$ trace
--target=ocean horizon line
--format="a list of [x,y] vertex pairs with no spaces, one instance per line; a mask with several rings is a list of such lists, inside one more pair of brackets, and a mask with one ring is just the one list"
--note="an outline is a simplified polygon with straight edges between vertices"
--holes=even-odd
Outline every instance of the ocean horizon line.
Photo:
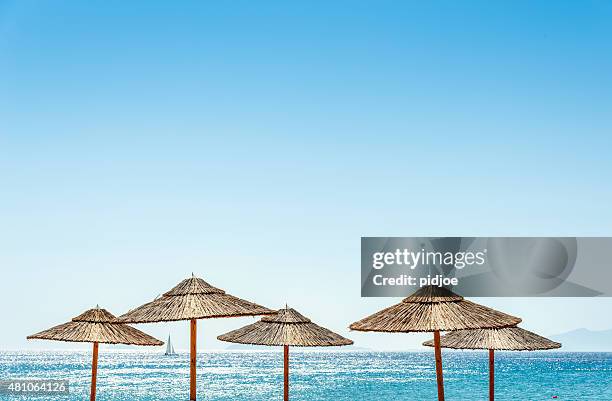
[[[301,347],[293,347],[291,353],[329,353],[331,354],[340,353],[421,353],[425,354],[434,353],[433,349],[380,350],[372,349],[316,349]],[[81,353],[90,354],[91,350],[83,348],[46,348],[44,349],[0,349],[0,353]],[[270,347],[270,349],[255,349],[251,350],[245,349],[198,349],[198,354],[249,353],[283,353],[283,347]],[[161,349],[142,349],[135,347],[133,348],[107,348],[105,352],[117,354],[123,353],[128,354],[140,353],[141,354],[157,354],[165,356]],[[612,350],[569,350],[561,348],[553,351],[545,350],[528,351],[524,354],[540,354],[544,353],[548,354],[561,353],[583,353],[612,354]],[[488,351],[483,349],[445,349],[444,353],[479,353]],[[189,349],[175,349],[176,355],[189,355]],[[516,353],[517,351],[507,350],[509,351],[500,350],[496,353]]]

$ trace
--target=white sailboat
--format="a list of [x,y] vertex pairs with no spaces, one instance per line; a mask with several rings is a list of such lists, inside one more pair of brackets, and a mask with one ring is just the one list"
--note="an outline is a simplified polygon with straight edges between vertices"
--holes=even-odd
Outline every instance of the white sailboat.
[[168,339],[166,344],[166,348],[165,355],[176,355],[176,353],[173,346],[171,342],[170,336],[169,334]]

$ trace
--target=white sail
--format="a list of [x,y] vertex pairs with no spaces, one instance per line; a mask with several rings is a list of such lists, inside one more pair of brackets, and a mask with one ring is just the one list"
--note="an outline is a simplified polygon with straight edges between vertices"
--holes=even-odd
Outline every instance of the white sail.
[[167,342],[166,347],[165,355],[175,355],[175,351],[173,346],[171,342],[170,336],[169,334]]

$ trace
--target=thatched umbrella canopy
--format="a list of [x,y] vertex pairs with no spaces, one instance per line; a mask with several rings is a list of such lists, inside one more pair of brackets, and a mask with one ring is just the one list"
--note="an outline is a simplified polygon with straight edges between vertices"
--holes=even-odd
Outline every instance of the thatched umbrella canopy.
[[99,343],[136,345],[145,346],[160,346],[164,343],[136,329],[124,324],[117,324],[115,316],[106,310],[96,307],[95,309],[91,309],[74,318],[69,322],[56,326],[44,331],[28,336],[27,339],[37,339],[70,342],[84,342],[93,343],[92,379],[91,384],[90,400],[95,401],[96,395],[97,365]]
[[498,328],[514,326],[521,322],[521,319],[469,301],[445,288],[433,286],[427,286],[420,289],[413,294],[397,304],[382,310],[350,325],[350,329],[360,331],[389,332],[434,332],[436,368],[439,401],[444,401],[444,392],[442,370],[442,359],[440,343],[440,331],[453,331],[465,329],[490,328]]
[[228,294],[223,290],[212,286],[203,280],[192,275],[192,277],[184,280],[160,297],[128,312],[118,318],[118,322],[129,323],[151,323],[169,321],[189,320],[191,329],[190,350],[190,400],[196,400],[196,353],[197,319],[219,318],[264,315],[274,313],[272,310]]
[[[440,341],[442,348],[461,349],[480,349],[489,350],[489,368],[490,372],[489,389],[489,397],[491,401],[494,401],[494,354],[495,350],[517,351],[530,351],[556,349],[561,347],[561,343],[555,342],[531,332],[518,327],[510,327],[498,329],[484,329],[464,330],[452,332],[442,336]],[[423,345],[432,347],[435,346],[434,341],[430,340],[423,343]]]
[[222,341],[245,344],[273,346],[283,346],[284,350],[284,401],[288,400],[289,376],[289,346],[310,347],[341,346],[354,344],[354,342],[312,322],[294,309],[287,308],[281,309],[271,316],[265,316],[257,322],[216,337]]
[[[555,342],[532,332],[518,327],[510,327],[499,329],[479,329],[455,331],[441,336],[441,348],[460,349],[502,350],[505,351],[530,351],[556,349],[561,347],[561,343]],[[423,342],[423,345],[433,347],[433,340]]]

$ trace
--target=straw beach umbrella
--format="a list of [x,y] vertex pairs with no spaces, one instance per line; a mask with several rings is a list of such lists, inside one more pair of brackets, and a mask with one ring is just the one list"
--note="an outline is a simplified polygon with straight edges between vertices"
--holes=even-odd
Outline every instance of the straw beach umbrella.
[[514,326],[521,322],[521,319],[466,300],[446,288],[433,286],[427,286],[420,289],[400,303],[382,310],[350,325],[350,329],[360,331],[387,332],[391,333],[406,332],[434,332],[436,371],[439,401],[444,401],[444,391],[442,369],[442,359],[440,343],[440,331],[452,331],[465,329],[486,328],[498,328]]
[[56,326],[44,331],[28,336],[27,339],[37,339],[70,342],[84,342],[93,343],[92,379],[91,384],[90,400],[95,401],[96,397],[96,388],[98,353],[99,343],[136,345],[145,346],[160,346],[164,343],[136,329],[124,324],[117,324],[115,316],[106,310],[96,307],[95,309],[91,309],[74,318],[69,322]]
[[153,301],[134,309],[119,317],[118,321],[125,323],[149,323],[184,320],[190,320],[190,400],[196,400],[196,351],[197,319],[219,318],[262,315],[274,313],[273,311],[264,307],[228,294],[223,290],[214,287],[192,274],[192,277],[182,281],[172,289]]
[[353,344],[353,341],[343,337],[327,329],[313,323],[294,309],[286,307],[277,311],[275,315],[265,316],[258,322],[216,337],[222,341],[236,343],[257,345],[276,346],[283,346],[284,350],[284,401],[289,400],[289,346],[310,347],[341,346]]
[[[464,330],[452,332],[442,336],[440,341],[442,348],[461,349],[483,349],[489,351],[489,397],[491,401],[494,401],[494,354],[495,350],[515,351],[530,351],[556,349],[561,347],[561,344],[518,327],[509,327],[498,329],[486,329]],[[423,345],[432,347],[435,345],[433,340],[423,342]]]

